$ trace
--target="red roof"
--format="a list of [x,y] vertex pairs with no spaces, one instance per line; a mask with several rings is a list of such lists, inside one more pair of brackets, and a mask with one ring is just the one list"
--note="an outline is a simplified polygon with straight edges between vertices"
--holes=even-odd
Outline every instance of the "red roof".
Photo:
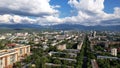
[[12,44],[7,44],[7,46],[16,46],[16,44],[14,43],[10,43]]

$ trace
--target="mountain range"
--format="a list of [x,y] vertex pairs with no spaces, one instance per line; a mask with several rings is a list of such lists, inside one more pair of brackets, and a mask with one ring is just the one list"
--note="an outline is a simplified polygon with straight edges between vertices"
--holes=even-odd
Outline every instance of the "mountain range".
[[103,30],[116,31],[120,31],[120,25],[104,26],[99,26],[101,25],[93,26],[86,26],[75,24],[60,24],[56,25],[44,26],[32,24],[0,24],[0,30],[2,28],[15,29],[22,29],[26,28],[33,29],[31,28],[38,29],[48,29],[61,30],[72,30],[76,29],[81,30]]

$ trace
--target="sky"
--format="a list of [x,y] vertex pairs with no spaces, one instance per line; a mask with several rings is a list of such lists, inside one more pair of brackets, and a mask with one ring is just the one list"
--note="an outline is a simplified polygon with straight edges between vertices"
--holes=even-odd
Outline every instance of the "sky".
[[45,25],[49,25],[66,24],[76,24],[88,26],[102,25],[103,26],[116,25],[120,25],[120,0],[0,0],[0,24],[30,24]]

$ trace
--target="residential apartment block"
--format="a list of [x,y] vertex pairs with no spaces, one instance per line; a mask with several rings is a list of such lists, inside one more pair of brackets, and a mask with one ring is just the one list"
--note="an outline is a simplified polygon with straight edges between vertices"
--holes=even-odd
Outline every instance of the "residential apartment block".
[[13,64],[19,61],[20,61],[26,56],[30,54],[30,45],[21,45],[17,44],[14,48],[2,50],[0,50],[0,68],[13,68]]
[[62,44],[64,45],[58,45],[57,48],[59,50],[65,50],[66,48],[66,44]]

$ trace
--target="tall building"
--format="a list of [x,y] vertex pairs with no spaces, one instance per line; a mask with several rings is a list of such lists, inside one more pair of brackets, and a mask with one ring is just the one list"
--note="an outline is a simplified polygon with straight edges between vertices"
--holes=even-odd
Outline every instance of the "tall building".
[[91,34],[90,35],[95,38],[96,37],[96,33],[98,32],[94,31],[91,31]]
[[22,59],[26,56],[30,54],[30,45],[25,45],[27,46],[23,45],[18,45],[15,47],[10,49],[0,50],[0,68],[13,68],[13,64],[19,61],[21,61],[21,59]]
[[116,56],[117,56],[117,50],[118,49],[114,48],[112,49],[111,50],[111,55]]
[[94,31],[93,33],[94,39],[96,36],[96,31]]
[[80,42],[77,46],[77,49],[81,50],[83,43],[84,42]]

